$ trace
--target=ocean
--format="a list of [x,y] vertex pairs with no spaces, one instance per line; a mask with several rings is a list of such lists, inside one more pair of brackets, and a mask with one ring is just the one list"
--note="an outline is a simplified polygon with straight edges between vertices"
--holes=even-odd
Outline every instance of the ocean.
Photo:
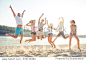
[[[45,39],[41,40],[35,39],[37,40],[29,43],[24,41],[27,39],[31,39],[31,37],[23,37],[23,40],[21,45],[20,42],[20,37],[19,37],[15,39],[11,37],[7,36],[0,36],[0,46],[19,46],[23,45],[23,46],[36,45],[50,45],[48,41],[48,40],[47,36]],[[58,45],[69,44],[69,38],[67,39],[61,38],[63,37],[58,37],[56,41],[55,40],[55,45]],[[79,38],[80,42],[80,44],[86,44],[86,38]],[[72,40],[71,44],[77,44],[77,40],[74,38],[72,38]],[[56,38],[54,37],[51,39],[54,40]]]

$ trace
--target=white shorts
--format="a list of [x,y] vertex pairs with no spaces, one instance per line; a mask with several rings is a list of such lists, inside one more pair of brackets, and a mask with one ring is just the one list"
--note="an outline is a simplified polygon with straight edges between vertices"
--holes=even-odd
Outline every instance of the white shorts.
[[37,34],[37,36],[39,36],[43,35],[43,31],[38,31]]

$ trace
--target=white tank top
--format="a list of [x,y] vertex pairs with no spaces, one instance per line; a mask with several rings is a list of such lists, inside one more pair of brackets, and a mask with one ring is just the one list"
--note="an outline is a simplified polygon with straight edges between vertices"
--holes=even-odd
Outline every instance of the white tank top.
[[63,31],[63,23],[59,25],[59,31]]
[[52,28],[48,28],[48,34],[51,33],[52,33]]
[[22,15],[21,17],[15,16],[17,26],[18,25],[23,25],[22,19]]

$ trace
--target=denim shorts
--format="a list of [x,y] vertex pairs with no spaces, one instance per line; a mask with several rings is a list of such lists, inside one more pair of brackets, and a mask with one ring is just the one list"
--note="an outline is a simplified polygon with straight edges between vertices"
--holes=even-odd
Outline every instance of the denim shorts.
[[54,34],[50,33],[47,35],[50,36]]
[[32,35],[36,35],[36,32],[31,32]]
[[73,35],[72,34],[71,32],[70,35],[71,35],[74,36],[76,36],[76,32],[75,34],[74,32]]
[[19,34],[23,35],[23,28],[16,27],[15,34],[16,35],[21,35]]

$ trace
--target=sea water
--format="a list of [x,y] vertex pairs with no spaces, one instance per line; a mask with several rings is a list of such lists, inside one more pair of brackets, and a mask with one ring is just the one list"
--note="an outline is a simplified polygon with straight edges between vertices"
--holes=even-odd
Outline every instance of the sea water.
[[[20,37],[16,38],[17,39],[7,36],[0,36],[0,46],[21,46],[20,41]],[[36,45],[50,45],[48,41],[48,40],[47,36],[45,39],[41,40],[35,39],[37,40],[29,43],[24,41],[26,40],[29,39],[31,39],[31,37],[23,37],[22,44],[23,46]],[[69,44],[69,38],[67,39],[61,38],[63,37],[58,37],[56,41],[54,42],[55,44],[56,45]],[[80,42],[80,44],[86,44],[86,38],[79,38]],[[77,40],[74,38],[72,38],[71,44],[77,44]],[[54,40],[56,38],[54,37],[51,39]]]

